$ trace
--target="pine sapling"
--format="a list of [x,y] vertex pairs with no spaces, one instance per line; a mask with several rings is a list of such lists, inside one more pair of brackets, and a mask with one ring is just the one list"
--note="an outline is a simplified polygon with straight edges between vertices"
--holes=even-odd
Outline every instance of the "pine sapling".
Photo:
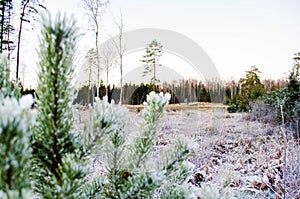
[[81,187],[85,176],[84,159],[81,155],[83,153],[81,143],[77,136],[72,131],[73,120],[71,111],[72,95],[72,90],[70,84],[73,72],[72,62],[76,47],[77,34],[74,21],[58,15],[53,22],[50,15],[42,18],[41,37],[39,44],[39,66],[37,96],[38,97],[37,104],[38,112],[37,121],[32,138],[32,146],[34,158],[33,171],[32,175],[34,182],[34,190],[43,198],[81,198]]
[[191,194],[191,188],[186,182],[187,177],[190,173],[191,169],[190,165],[186,160],[191,151],[191,145],[184,141],[185,139],[181,138],[161,156],[157,160],[153,158],[154,146],[159,128],[159,122],[170,99],[170,95],[161,93],[159,94],[152,92],[147,97],[147,101],[144,103],[143,120],[137,133],[129,133],[124,130],[126,118],[126,109],[119,105],[113,103],[109,104],[106,99],[102,100],[97,99],[93,121],[99,127],[98,134],[94,130],[94,139],[97,135],[102,137],[98,143],[98,152],[94,150],[103,164],[103,175],[95,174],[95,176],[85,187],[86,198],[153,198],[154,196],[164,198],[175,198],[186,197],[193,198]]
[[30,143],[31,129],[35,120],[35,113],[30,109],[33,102],[33,99],[31,95],[27,95],[22,97],[19,101],[13,97],[0,98],[0,169],[0,198],[31,198],[32,195],[29,176],[31,155]]

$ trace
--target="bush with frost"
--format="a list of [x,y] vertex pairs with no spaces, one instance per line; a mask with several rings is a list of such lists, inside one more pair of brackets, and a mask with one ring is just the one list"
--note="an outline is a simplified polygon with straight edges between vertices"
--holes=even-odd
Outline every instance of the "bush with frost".
[[89,135],[91,143],[87,144],[87,149],[97,137],[101,141],[97,143],[99,147],[95,153],[99,155],[104,167],[102,174],[95,177],[86,187],[85,191],[88,198],[151,198],[155,197],[162,198],[191,198],[195,197],[195,193],[192,188],[186,181],[187,177],[191,174],[191,165],[187,160],[193,145],[189,142],[185,138],[181,137],[163,153],[159,154],[156,158],[152,157],[155,150],[155,142],[159,128],[159,122],[162,116],[170,98],[168,93],[164,95],[163,93],[158,94],[151,92],[147,97],[147,101],[144,102],[143,119],[137,132],[133,133],[125,132],[124,128],[126,121],[126,109],[113,103],[109,104],[106,99],[102,100],[96,100],[94,116],[94,125],[93,129],[99,129],[94,131],[95,135]]

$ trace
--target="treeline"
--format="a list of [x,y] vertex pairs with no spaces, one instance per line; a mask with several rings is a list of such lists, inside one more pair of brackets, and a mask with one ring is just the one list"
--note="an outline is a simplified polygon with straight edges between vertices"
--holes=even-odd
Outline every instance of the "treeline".
[[[182,81],[177,84],[170,84],[164,83],[160,85],[149,84],[145,84],[141,83],[140,85],[128,83],[124,84],[123,89],[123,104],[127,104],[134,105],[142,104],[146,99],[146,95],[152,91],[161,92],[168,92],[171,94],[171,98],[170,103],[175,104],[173,103],[194,102],[210,102],[212,101],[210,92],[203,83],[193,80]],[[93,99],[96,95],[97,91],[95,86],[91,89],[87,86],[82,86],[78,91],[77,97],[75,103],[86,105],[93,102]],[[115,102],[118,103],[120,98],[120,88],[113,85],[108,85],[108,100],[114,99]],[[106,94],[106,88],[102,82],[99,89],[99,93],[101,100]]]
[[[242,85],[240,81],[234,80],[227,81],[223,80],[213,80],[205,82],[189,79],[191,80],[182,80],[171,84],[167,83],[163,83],[159,85],[154,86],[153,84],[145,84],[141,83],[140,85],[128,83],[124,84],[123,89],[123,104],[137,105],[143,103],[147,94],[152,91],[161,92],[168,92],[171,94],[171,98],[170,103],[173,104],[178,103],[201,102],[215,102],[228,104],[229,100],[240,94],[242,89]],[[95,86],[90,90],[88,86],[82,86],[77,92],[77,97],[74,102],[80,104],[85,105],[93,103],[93,99],[96,95],[97,91]],[[283,87],[286,81],[284,80],[271,80],[263,80],[262,82],[265,92],[274,90],[275,89]],[[118,103],[120,98],[120,88],[113,85],[108,85],[108,100],[114,99],[115,102]],[[99,93],[101,100],[106,94],[106,88],[102,81],[99,89]]]

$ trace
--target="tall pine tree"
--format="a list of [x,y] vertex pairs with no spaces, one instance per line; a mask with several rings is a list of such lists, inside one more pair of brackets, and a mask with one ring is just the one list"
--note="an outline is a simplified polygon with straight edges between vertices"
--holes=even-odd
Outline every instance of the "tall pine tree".
[[159,80],[157,79],[156,72],[157,66],[160,66],[158,58],[162,56],[163,52],[162,50],[163,46],[156,40],[153,40],[146,48],[146,53],[141,61],[146,64],[145,65],[144,76],[152,73],[153,75],[151,79],[151,83],[152,83],[155,85]]

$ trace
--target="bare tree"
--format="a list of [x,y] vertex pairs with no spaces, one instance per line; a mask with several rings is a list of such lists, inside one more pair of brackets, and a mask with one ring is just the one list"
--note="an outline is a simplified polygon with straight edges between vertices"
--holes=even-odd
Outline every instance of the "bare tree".
[[119,103],[122,104],[123,100],[123,55],[125,54],[126,48],[124,47],[123,40],[123,34],[124,30],[123,21],[123,16],[121,11],[120,13],[120,20],[119,24],[115,19],[115,24],[117,25],[118,29],[118,40],[116,44],[117,49],[119,58],[120,77],[120,99]]
[[106,96],[108,96],[108,83],[109,77],[108,79],[109,74],[109,70],[110,70],[112,66],[114,61],[115,55],[114,49],[110,48],[113,47],[107,43],[106,44],[102,50],[102,51],[101,55],[102,54],[101,58],[105,67],[106,77],[106,81],[105,85],[106,91]]
[[[21,3],[21,7],[19,30],[18,34],[17,49],[17,54],[16,73],[16,79],[18,82],[19,76],[20,57],[21,38],[23,27],[23,22],[24,22],[30,23],[31,22],[29,18],[30,14],[38,14],[38,8],[41,8],[46,9],[40,2],[39,0],[22,0]],[[32,19],[34,19],[33,17]]]
[[16,73],[16,79],[18,82],[19,76],[18,78],[19,74],[19,70],[20,58],[20,48],[21,38],[23,23],[25,14],[25,10],[30,1],[31,0],[24,0],[21,2],[22,8],[20,20],[20,24],[18,36],[17,52],[17,56]]
[[114,22],[116,25],[118,29],[118,33],[116,36],[112,36],[109,34],[108,34],[111,39],[110,38],[111,44],[112,45],[113,45],[117,54],[118,59],[116,61],[119,66],[120,72],[120,98],[119,103],[122,104],[123,100],[123,60],[124,55],[126,51],[126,49],[125,45],[123,41],[123,35],[124,31],[123,16],[121,11],[120,14],[120,19],[118,20],[113,17],[114,18]]
[[81,0],[82,3],[88,17],[89,17],[91,25],[93,26],[93,30],[95,34],[95,47],[97,59],[96,58],[97,64],[97,95],[99,98],[100,79],[100,64],[99,45],[99,32],[100,22],[100,18],[103,12],[105,7],[108,5],[109,1],[110,0]]

